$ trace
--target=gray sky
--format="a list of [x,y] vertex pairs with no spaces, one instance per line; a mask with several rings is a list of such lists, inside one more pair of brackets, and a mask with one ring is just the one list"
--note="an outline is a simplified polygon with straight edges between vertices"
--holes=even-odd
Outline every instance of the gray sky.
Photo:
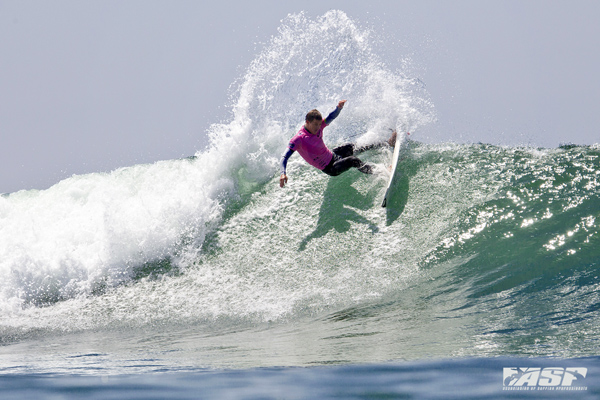
[[414,139],[429,142],[485,142],[497,144],[554,147],[563,142],[588,144],[599,143],[600,113],[594,109],[600,104],[600,3],[596,1],[499,1],[330,1],[274,2],[222,1],[27,1],[5,0],[0,5],[0,193],[34,188],[43,189],[73,174],[108,171],[118,167],[188,156],[207,145],[206,130],[211,123],[227,121],[229,86],[239,78],[288,13],[304,11],[313,18],[333,8],[345,11],[357,24],[370,27],[384,39],[382,59],[391,65],[408,56],[413,60],[414,74],[426,84],[439,121],[414,134]]

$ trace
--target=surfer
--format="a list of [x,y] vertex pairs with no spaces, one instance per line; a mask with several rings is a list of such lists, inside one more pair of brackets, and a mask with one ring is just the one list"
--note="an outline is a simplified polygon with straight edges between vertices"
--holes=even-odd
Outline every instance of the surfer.
[[[339,114],[347,100],[341,100],[334,111],[324,119],[319,111],[315,109],[308,112],[305,119],[305,124],[291,140],[286,151],[280,160],[280,187],[284,187],[288,179],[286,173],[287,163],[292,154],[296,151],[311,165],[331,176],[336,176],[353,167],[366,174],[373,174],[373,166],[358,159],[354,154],[383,145],[383,143],[358,148],[352,143],[343,145],[330,150],[323,141],[323,131]],[[393,146],[395,142],[396,132],[394,131],[387,143]]]

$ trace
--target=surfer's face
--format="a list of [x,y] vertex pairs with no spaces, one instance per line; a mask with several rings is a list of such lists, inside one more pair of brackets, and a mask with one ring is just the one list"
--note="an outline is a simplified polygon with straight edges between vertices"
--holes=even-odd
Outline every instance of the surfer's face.
[[305,126],[308,131],[313,134],[316,134],[320,128],[322,123],[322,119],[318,120],[319,119],[314,119],[314,120],[305,122]]

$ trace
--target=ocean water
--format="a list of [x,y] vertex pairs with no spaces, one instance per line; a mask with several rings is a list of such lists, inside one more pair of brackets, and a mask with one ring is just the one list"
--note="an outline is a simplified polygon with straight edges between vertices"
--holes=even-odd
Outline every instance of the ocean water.
[[[277,34],[256,57],[231,93],[231,121],[210,126],[210,145],[188,158],[70,177],[45,190],[21,191],[0,196],[0,389],[3,398],[265,398],[597,398],[600,393],[600,279],[599,275],[600,145],[550,148],[419,142],[418,130],[435,120],[435,109],[420,81],[411,77],[408,58],[399,69],[387,66],[377,54],[377,37],[339,11],[330,11],[312,24],[303,13],[286,17]],[[325,115],[344,97],[349,103],[324,134],[331,147],[348,141],[371,143],[388,138],[391,129],[413,133],[403,142],[397,180],[386,208],[379,207],[389,174],[390,148],[372,150],[360,156],[378,167],[369,177],[353,170],[333,179],[309,166],[295,154],[288,165],[289,184],[282,190],[278,185],[278,161],[288,141],[300,126],[306,111],[317,106]],[[587,370],[568,385],[566,380],[547,391],[533,370],[519,370],[520,376],[536,377],[523,387],[535,390],[512,391],[504,374],[508,368],[551,368]]]

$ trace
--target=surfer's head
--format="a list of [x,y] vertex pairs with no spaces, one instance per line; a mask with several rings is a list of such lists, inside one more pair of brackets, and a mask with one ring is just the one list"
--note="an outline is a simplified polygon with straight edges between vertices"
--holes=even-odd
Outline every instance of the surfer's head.
[[314,110],[309,111],[306,116],[306,122],[309,123],[316,120],[318,121],[322,121],[323,118],[321,114],[317,109],[312,109]]
[[307,113],[306,118],[305,127],[310,133],[315,134],[318,132],[322,124],[323,119],[321,114],[318,110],[314,109]]

